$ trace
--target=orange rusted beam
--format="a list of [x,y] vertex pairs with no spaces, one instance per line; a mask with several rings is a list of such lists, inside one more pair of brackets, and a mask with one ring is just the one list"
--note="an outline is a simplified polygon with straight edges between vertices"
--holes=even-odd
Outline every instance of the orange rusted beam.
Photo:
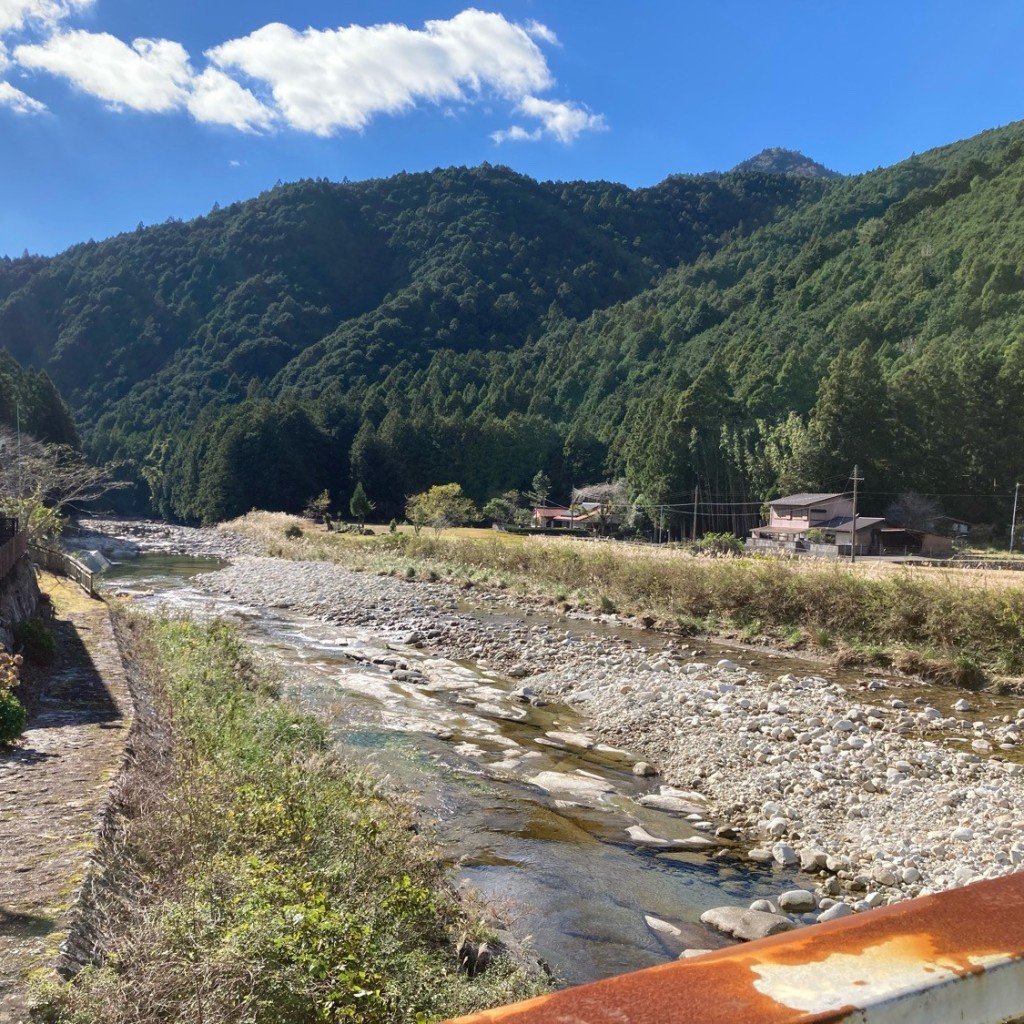
[[787,1024],[794,1022],[856,1021],[860,1024],[904,1024],[964,1021],[974,1024],[996,1024],[1024,1017],[1024,875],[1011,875],[710,953],[695,958],[627,974],[463,1018],[457,1024]]

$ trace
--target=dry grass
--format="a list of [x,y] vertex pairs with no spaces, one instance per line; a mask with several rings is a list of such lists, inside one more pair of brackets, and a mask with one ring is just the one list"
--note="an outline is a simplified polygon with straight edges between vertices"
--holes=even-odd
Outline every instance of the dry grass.
[[845,647],[872,657],[912,648],[932,660],[956,661],[968,675],[980,664],[1012,675],[1024,671],[1024,592],[1015,573],[962,571],[877,562],[790,561],[764,557],[720,558],[693,555],[676,549],[575,538],[518,536],[485,531],[385,535],[367,538],[304,530],[302,536],[288,541],[283,532],[296,521],[286,516],[252,513],[229,525],[258,540],[270,554],[335,561],[356,569],[510,589],[545,597],[563,606],[651,617],[665,625],[689,629],[722,627],[777,640],[800,629],[820,648]]

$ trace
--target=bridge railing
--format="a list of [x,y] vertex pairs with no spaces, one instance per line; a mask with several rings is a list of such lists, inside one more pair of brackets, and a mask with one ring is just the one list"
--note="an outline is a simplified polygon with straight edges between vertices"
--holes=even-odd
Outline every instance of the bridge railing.
[[1024,874],[1014,874],[715,951],[690,959],[620,976],[459,1019],[458,1024],[749,1024],[786,1024],[845,1021],[860,1024],[930,1024],[959,1021],[975,1024],[1021,1024],[1024,1012]]
[[94,585],[94,574],[87,566],[70,554],[59,550],[35,545],[31,545],[31,553],[34,561],[40,567],[56,574],[65,576],[75,581],[91,596],[96,596]]

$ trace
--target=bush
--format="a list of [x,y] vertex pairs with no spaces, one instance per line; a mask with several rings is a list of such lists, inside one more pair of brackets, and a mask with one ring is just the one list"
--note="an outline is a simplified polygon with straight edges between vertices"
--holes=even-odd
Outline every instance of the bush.
[[303,531],[301,527],[295,524],[292,524],[285,529],[284,533],[287,538],[292,539],[296,539],[303,536]]
[[40,618],[31,618],[14,625],[13,633],[16,646],[20,648],[25,658],[31,662],[42,665],[48,665],[53,663],[55,657],[56,647],[54,635],[48,626]]
[[20,736],[24,728],[26,717],[26,712],[24,707],[18,699],[11,692],[0,696],[0,746],[7,745]]

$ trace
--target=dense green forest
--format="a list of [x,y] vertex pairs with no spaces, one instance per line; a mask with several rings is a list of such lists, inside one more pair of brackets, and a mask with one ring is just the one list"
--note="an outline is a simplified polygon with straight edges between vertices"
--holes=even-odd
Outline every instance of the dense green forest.
[[297,511],[326,487],[341,510],[359,480],[384,519],[401,512],[406,495],[455,479],[478,502],[528,484],[540,469],[553,480],[552,498],[565,500],[572,485],[622,477],[639,503],[679,521],[695,491],[719,512],[703,524],[741,529],[760,501],[794,489],[843,490],[855,462],[865,475],[866,509],[879,511],[902,491],[935,494],[946,511],[985,523],[1007,520],[1013,483],[1024,474],[1024,247],[1024,124],[1017,123],[864,175],[835,179],[801,155],[768,150],[748,169],[706,176],[677,176],[640,191],[605,182],[537,182],[503,167],[456,168],[361,182],[298,181],[186,223],[170,222],[73,248],[55,258],[0,259],[0,343],[21,365],[48,374],[73,411],[87,450],[95,459],[115,461],[135,487],[123,493],[133,510],[207,522],[259,507]]

